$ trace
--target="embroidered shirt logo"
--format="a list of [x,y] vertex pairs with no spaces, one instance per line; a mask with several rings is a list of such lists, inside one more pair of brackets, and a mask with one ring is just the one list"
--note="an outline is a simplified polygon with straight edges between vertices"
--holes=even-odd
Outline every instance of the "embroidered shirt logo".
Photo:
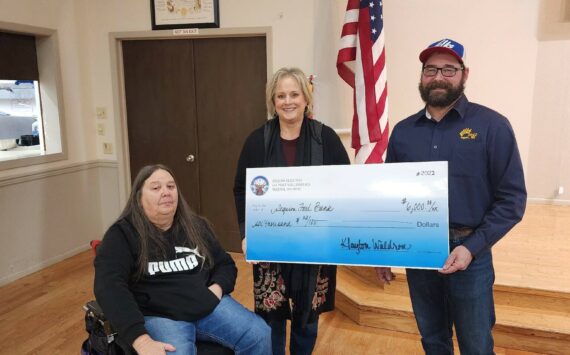
[[465,128],[459,133],[459,137],[464,140],[467,139],[476,139],[478,133],[474,133],[471,128]]

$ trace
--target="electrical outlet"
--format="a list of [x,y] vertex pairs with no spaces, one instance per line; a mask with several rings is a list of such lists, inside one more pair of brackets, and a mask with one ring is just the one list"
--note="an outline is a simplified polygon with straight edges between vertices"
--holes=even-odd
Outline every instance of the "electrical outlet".
[[113,148],[112,143],[104,142],[103,144],[103,148],[104,154],[113,154]]
[[97,126],[97,131],[98,135],[104,136],[105,134],[105,125],[102,123],[98,123]]
[[107,118],[107,114],[106,109],[105,107],[97,107],[96,110],[96,115],[98,119],[105,119]]

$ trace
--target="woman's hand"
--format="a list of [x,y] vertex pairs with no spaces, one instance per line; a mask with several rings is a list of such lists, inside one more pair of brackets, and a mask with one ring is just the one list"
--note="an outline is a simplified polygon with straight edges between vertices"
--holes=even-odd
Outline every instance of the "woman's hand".
[[220,301],[223,295],[223,291],[221,287],[216,283],[215,283],[211,285],[208,288]]
[[155,341],[147,334],[144,334],[135,339],[133,343],[133,347],[139,355],[165,355],[167,351],[170,352],[176,351],[176,349],[173,345],[166,343]]

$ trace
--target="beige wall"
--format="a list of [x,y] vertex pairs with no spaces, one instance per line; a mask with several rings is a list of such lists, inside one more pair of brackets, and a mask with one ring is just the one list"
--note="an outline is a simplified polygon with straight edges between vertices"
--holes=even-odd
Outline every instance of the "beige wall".
[[[527,173],[527,183],[530,197],[539,202],[546,202],[553,200],[570,202],[570,82],[570,40],[559,40],[561,41],[540,42],[536,70],[536,81],[532,112],[532,120],[529,161]],[[562,195],[557,194],[559,186],[563,186],[565,191]]]
[[[528,169],[528,161],[533,94],[534,90],[534,71],[536,66],[537,48],[536,34],[538,1],[522,1],[512,0],[496,1],[490,0],[468,1],[441,0],[436,2],[414,1],[386,2],[385,12],[387,36],[387,61],[389,76],[392,124],[419,110],[421,103],[417,89],[419,78],[420,63],[418,59],[418,53],[429,44],[441,38],[449,37],[462,43],[466,49],[466,63],[470,68],[470,75],[467,85],[466,94],[470,100],[483,104],[496,110],[508,117],[516,133],[524,166]],[[520,75],[530,71],[530,75]]]
[[117,168],[115,163],[91,162],[93,163],[73,164],[63,168],[55,168],[32,174],[27,174],[6,180],[0,180],[0,231],[2,246],[0,250],[0,285],[15,279],[70,256],[87,249],[90,240],[101,238],[104,225],[117,216],[115,211],[112,216],[101,213],[101,202],[105,203],[107,210],[118,211],[116,195],[117,187]]
[[[85,247],[88,239],[99,236],[119,211],[116,154],[106,155],[102,153],[102,142],[113,142],[116,152],[118,112],[114,109],[109,33],[150,30],[150,2],[139,0],[0,0],[0,21],[11,22],[58,29],[62,71],[64,108],[68,146],[68,160],[0,172],[1,238],[5,246],[7,240],[16,238],[15,246],[0,252],[0,269],[0,280],[7,280]],[[468,1],[446,0],[385,1],[385,21],[391,125],[421,108],[421,103],[416,89],[419,71],[418,52],[432,41],[448,36],[463,43],[467,49],[467,62],[471,69],[467,92],[470,99],[491,107],[510,118],[516,133],[525,167],[531,198],[569,202],[568,192],[559,197],[553,194],[560,184],[570,189],[568,125],[570,107],[569,94],[570,71],[566,59],[570,53],[568,41],[539,42],[536,36],[539,0]],[[316,74],[316,116],[336,129],[349,128],[352,115],[351,91],[336,75],[335,63],[346,0],[294,0],[290,1],[220,0],[220,19],[223,28],[272,26],[273,49],[271,67],[299,66],[309,74]],[[97,136],[95,107],[107,107],[108,118],[104,121],[106,136]],[[80,214],[71,219],[60,213],[66,209]],[[41,175],[55,172],[64,173],[49,177]],[[27,176],[35,176],[30,180],[20,180]]]

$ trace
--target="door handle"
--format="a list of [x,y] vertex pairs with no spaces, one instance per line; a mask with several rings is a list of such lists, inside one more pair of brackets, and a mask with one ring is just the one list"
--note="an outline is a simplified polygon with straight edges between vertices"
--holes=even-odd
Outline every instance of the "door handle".
[[186,157],[186,161],[190,163],[193,163],[195,160],[195,156],[191,154],[190,154]]

